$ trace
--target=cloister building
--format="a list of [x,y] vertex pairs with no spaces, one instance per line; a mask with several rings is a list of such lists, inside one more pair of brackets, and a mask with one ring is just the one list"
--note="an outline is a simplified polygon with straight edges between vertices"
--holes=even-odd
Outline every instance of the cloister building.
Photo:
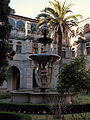
[[[13,58],[13,60],[9,60],[9,68],[7,72],[7,81],[4,81],[3,85],[0,88],[8,91],[24,89],[31,90],[37,87],[36,81],[35,81],[33,65],[32,60],[29,59],[29,55],[34,53],[36,54],[44,52],[43,49],[43,45],[42,45],[39,43],[37,43],[37,40],[41,35],[39,31],[36,27],[37,20],[36,19],[28,18],[26,17],[13,14],[12,13],[9,17],[9,23],[11,24],[12,28],[9,40],[9,44],[10,50],[14,50],[16,53]],[[87,60],[88,58],[87,64],[90,69],[90,18],[88,18],[84,20],[80,22],[79,22],[77,27],[73,27],[72,30],[72,34],[70,34],[68,42],[69,44],[68,46],[66,41],[63,42],[62,52],[63,54],[62,59],[63,63],[66,63],[70,61],[72,57],[75,57],[81,55],[87,55]],[[59,65],[56,65],[56,66],[53,73],[52,81],[51,85],[51,89],[55,88],[56,84],[57,76],[57,72],[58,68],[56,67]],[[54,40],[51,46],[52,48],[53,53],[57,54],[57,42]]]

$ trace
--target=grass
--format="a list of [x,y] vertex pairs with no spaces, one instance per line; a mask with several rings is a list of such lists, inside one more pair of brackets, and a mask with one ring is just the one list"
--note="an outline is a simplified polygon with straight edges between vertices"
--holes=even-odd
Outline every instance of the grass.
[[79,94],[78,97],[79,102],[82,104],[88,104],[89,103],[90,105],[90,95],[85,95]]
[[1,92],[0,90],[0,102],[7,102],[11,100],[9,100],[11,97],[10,93]]
[[[79,114],[72,114],[64,115],[64,118],[63,116],[61,120],[90,120],[90,113],[81,113]],[[35,120],[54,120],[53,115],[31,115],[32,119]]]
[[12,96],[8,93],[1,93],[0,91],[0,99],[6,99],[11,97]]
[[65,120],[90,120],[90,113],[81,113],[77,114],[71,114],[63,116],[65,117]]

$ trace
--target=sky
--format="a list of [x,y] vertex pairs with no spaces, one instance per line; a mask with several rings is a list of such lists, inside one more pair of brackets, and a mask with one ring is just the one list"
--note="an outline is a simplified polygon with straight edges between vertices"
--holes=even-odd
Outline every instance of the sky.
[[[49,1],[54,1],[52,0],[10,0],[10,2],[9,6],[14,9],[15,9],[16,15],[19,15],[31,18],[35,18],[40,12],[42,10],[46,7],[50,6]],[[67,5],[72,4],[74,5],[71,7],[71,11],[72,10],[74,14],[79,14],[83,15],[83,19],[85,19],[89,17],[90,17],[90,0],[66,0]],[[60,1],[62,3],[65,1],[63,0],[57,0]]]

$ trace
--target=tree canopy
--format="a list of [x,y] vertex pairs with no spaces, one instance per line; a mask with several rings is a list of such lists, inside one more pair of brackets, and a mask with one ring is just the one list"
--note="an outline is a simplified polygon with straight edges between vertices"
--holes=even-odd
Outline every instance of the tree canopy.
[[79,57],[78,57],[74,59],[72,59],[72,61],[68,64],[66,64],[62,65],[62,66],[59,71],[58,76],[57,88],[58,92],[62,94],[67,93],[71,93],[80,92],[84,90],[88,91],[89,90],[90,92],[90,71],[86,66],[86,58],[85,56],[81,56]]
[[10,0],[0,0],[0,86],[6,78],[6,68],[8,64],[7,55],[8,57],[8,42],[9,34],[11,30],[11,27],[8,22],[8,17],[10,13],[11,9],[9,6]]

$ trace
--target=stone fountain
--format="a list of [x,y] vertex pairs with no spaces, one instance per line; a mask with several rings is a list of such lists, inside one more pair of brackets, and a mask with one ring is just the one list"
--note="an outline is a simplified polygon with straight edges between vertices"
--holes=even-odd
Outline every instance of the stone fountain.
[[35,68],[34,66],[35,71],[36,81],[38,86],[40,90],[40,92],[45,92],[49,87],[50,89],[51,78],[52,80],[52,75],[53,67],[56,61],[60,59],[60,56],[53,54],[52,55],[51,44],[53,40],[51,38],[47,37],[48,33],[49,32],[47,27],[46,20],[44,20],[44,26],[42,28],[42,33],[43,37],[39,38],[38,41],[39,43],[43,44],[43,50],[45,53],[42,52],[42,54],[33,54],[30,56],[29,57],[33,60],[34,64]]
[[12,95],[12,102],[18,102],[37,104],[41,104],[48,103],[47,98],[48,100],[48,96],[50,98],[57,97],[58,93],[56,92],[52,92],[50,91],[50,87],[52,79],[52,75],[54,66],[57,61],[60,60],[60,56],[52,53],[51,44],[53,40],[51,38],[47,37],[48,33],[48,31],[46,21],[44,21],[44,27],[43,25],[42,34],[44,36],[36,40],[43,45],[43,52],[40,54],[31,54],[29,57],[31,61],[32,59],[33,64],[33,68],[35,72],[35,79],[38,86],[37,92],[36,90],[28,91],[30,90],[26,91],[16,91],[15,93],[15,91],[11,93]]

